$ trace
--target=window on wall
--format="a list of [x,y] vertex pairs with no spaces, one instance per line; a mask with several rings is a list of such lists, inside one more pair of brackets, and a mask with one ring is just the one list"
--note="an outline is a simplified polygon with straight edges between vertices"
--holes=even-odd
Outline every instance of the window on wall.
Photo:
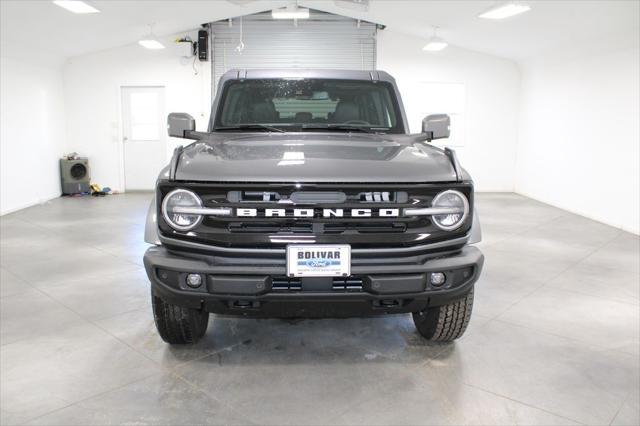
[[158,93],[153,91],[142,91],[138,92],[134,92],[130,94],[130,136],[132,140],[147,141],[158,140],[160,137],[159,133],[162,126],[158,120],[160,116],[159,111],[159,104]]

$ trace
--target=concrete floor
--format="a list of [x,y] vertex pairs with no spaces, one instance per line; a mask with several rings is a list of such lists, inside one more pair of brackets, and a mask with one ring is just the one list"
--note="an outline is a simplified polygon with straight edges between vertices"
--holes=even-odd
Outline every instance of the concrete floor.
[[1,423],[64,424],[364,424],[640,424],[640,306],[639,237],[513,194],[480,194],[477,199],[484,232],[485,273],[477,285],[475,312],[466,336],[452,345],[429,345],[416,335],[409,315],[368,319],[283,321],[212,317],[208,334],[197,346],[170,349],[156,334],[150,309],[148,284],[141,263],[143,250],[142,226],[150,194],[132,194],[102,198],[63,198],[1,218]]

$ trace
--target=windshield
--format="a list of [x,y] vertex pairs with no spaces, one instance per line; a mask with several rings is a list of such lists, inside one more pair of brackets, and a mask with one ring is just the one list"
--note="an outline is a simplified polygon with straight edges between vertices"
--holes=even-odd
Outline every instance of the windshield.
[[341,131],[357,130],[394,133],[404,133],[397,102],[392,86],[383,82],[348,80],[314,79],[252,79],[254,80],[232,81],[225,85],[215,124],[215,130],[234,129],[243,129],[253,130],[257,128],[299,131],[303,130],[326,131],[336,130]]

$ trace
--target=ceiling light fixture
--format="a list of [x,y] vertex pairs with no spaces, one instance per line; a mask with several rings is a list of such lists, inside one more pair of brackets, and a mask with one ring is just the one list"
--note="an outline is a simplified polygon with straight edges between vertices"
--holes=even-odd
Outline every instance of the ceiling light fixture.
[[138,41],[138,44],[148,49],[155,50],[164,49],[165,47],[156,37],[153,32],[153,26],[156,24],[149,24],[149,34],[145,38]]
[[148,49],[156,50],[163,49],[166,47],[156,39],[144,39],[138,41],[139,45],[140,45]]
[[297,2],[291,4],[284,8],[276,9],[272,9],[272,19],[293,19],[295,20],[300,19],[308,19],[310,15],[309,8],[299,8]]
[[438,27],[434,27],[434,31],[432,36],[427,43],[423,48],[423,51],[435,52],[440,51],[446,48],[448,44],[445,40],[437,35],[437,31]]
[[87,14],[98,13],[101,11],[96,8],[82,1],[76,0],[54,0],[53,3],[58,6],[77,14]]
[[517,2],[510,2],[492,8],[486,11],[479,15],[479,18],[497,20],[505,19],[528,11],[532,8],[528,5],[523,3]]

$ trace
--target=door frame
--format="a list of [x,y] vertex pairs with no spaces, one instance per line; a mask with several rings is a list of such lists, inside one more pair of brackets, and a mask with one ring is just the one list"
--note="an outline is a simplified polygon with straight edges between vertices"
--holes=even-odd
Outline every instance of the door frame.
[[[117,146],[119,151],[118,155],[119,165],[119,169],[120,193],[126,193],[125,155],[124,136],[123,97],[123,88],[159,88],[164,89],[163,100],[163,104],[160,109],[161,109],[162,117],[167,117],[167,84],[161,82],[156,84],[138,84],[126,83],[118,84],[116,90],[117,90],[118,138],[118,142]],[[167,135],[164,135],[165,151],[166,152],[168,144]],[[137,192],[134,190],[130,190],[130,192]]]

